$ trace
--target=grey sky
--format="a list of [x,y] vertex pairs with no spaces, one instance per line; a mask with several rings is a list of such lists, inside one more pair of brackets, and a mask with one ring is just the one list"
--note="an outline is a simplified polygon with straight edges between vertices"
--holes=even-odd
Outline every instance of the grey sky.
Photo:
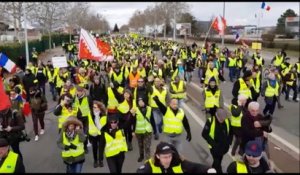
[[[294,2],[266,2],[266,5],[270,5],[271,9],[270,11],[262,10],[260,7],[262,2],[226,2],[225,5],[226,12],[225,17],[227,21],[227,25],[243,25],[250,24],[257,25],[258,21],[255,17],[255,13],[262,13],[262,17],[260,21],[260,26],[276,26],[277,20],[283,12],[289,8],[292,9],[299,15],[299,9],[300,3]],[[121,25],[127,24],[129,20],[133,13],[137,10],[142,10],[146,9],[148,5],[154,5],[154,2],[123,2],[125,3],[117,2],[92,2],[91,5],[91,10],[103,14],[107,18],[112,28],[116,22],[120,28]],[[222,15],[223,11],[223,2],[189,2],[190,12],[192,14],[196,17],[197,20],[208,20],[214,15]]]

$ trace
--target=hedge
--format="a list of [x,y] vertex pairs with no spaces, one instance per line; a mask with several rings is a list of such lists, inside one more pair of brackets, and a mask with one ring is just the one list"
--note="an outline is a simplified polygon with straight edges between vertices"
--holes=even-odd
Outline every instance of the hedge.
[[[9,43],[2,45],[0,45],[0,52],[2,52],[6,54],[12,61],[16,62],[19,56],[24,56],[25,58],[25,42],[20,43]],[[29,55],[31,52],[33,47],[35,47],[37,52],[40,53],[44,52],[45,50],[49,49],[49,36],[47,35],[43,35],[45,36],[42,36],[41,40],[32,40],[28,42],[29,51]],[[56,46],[60,46],[64,40],[64,42],[69,42],[69,35],[67,34],[52,34],[51,37],[52,41],[52,45],[54,42]],[[72,38],[70,39],[73,39],[73,36],[71,36]]]

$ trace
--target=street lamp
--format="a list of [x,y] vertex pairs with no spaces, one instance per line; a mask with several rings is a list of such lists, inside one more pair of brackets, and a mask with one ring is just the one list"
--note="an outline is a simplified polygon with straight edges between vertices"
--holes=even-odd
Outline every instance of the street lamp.
[[29,53],[28,44],[27,29],[27,19],[26,8],[24,5],[24,25],[25,39],[25,45],[26,59],[26,65],[28,65],[29,61]]

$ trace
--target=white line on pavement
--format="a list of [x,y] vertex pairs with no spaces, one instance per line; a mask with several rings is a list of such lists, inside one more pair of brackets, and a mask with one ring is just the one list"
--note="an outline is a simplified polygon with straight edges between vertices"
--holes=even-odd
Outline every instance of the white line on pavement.
[[[299,148],[296,147],[281,137],[277,135],[272,132],[273,133],[271,133],[268,135],[272,137],[279,142],[284,145],[295,153],[298,154],[298,158],[299,156]],[[204,91],[202,90],[204,89],[198,86],[193,82],[192,82],[189,84],[200,91]],[[228,109],[229,104],[228,103],[224,103],[224,104]]]

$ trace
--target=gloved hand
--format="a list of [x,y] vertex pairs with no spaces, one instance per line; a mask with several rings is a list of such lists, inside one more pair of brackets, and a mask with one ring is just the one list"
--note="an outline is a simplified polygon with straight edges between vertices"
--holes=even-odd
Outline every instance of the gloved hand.
[[159,100],[158,96],[154,96],[153,99],[154,100]]
[[71,148],[68,146],[64,146],[64,150],[67,151]]
[[76,149],[78,147],[76,145],[72,144],[68,147],[71,149]]
[[190,142],[192,138],[190,133],[188,133],[186,139],[189,143]]

